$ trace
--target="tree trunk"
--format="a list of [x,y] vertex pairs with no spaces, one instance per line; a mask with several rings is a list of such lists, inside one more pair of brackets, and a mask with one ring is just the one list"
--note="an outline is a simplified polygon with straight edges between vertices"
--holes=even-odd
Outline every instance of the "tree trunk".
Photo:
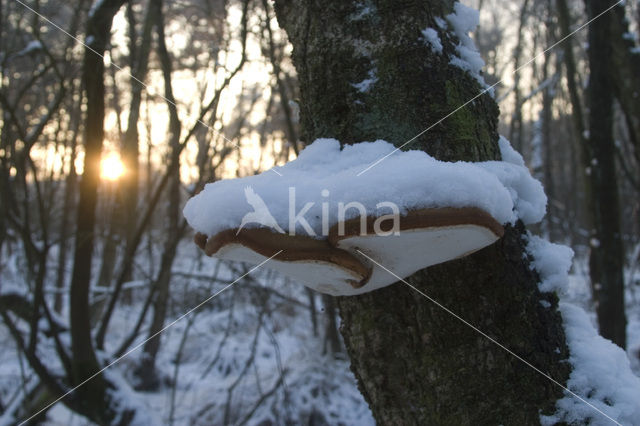
[[[572,40],[569,36],[572,21],[566,0],[555,0],[558,13],[558,21],[562,38],[569,37],[562,44],[564,52],[564,65],[566,72],[566,78],[572,111],[571,115],[575,136],[572,141],[572,151],[577,150],[582,164],[589,162],[590,155],[587,150],[586,129],[582,104],[577,77],[576,61],[573,52]],[[591,205],[591,187],[584,167],[575,166],[575,155],[571,155],[571,169],[575,170],[574,181],[578,182],[577,188],[583,190],[583,197],[575,196],[575,206],[571,209],[580,214],[586,205]],[[575,221],[590,228],[588,213],[576,216]],[[579,233],[574,232],[571,238],[583,241]],[[581,226],[575,228],[579,230]],[[578,193],[581,191],[573,191]]]
[[[523,150],[523,137],[522,96],[520,88],[520,72],[514,73],[514,83],[513,87],[514,95],[514,111],[511,118],[509,137],[511,142],[518,151]],[[514,59],[514,70],[519,70],[522,53],[522,49],[524,30],[528,15],[528,6],[529,0],[524,0],[520,10],[519,25],[518,25],[516,46],[513,53]]]
[[[293,44],[293,59],[299,76],[301,99],[301,123],[307,140],[333,136],[345,144],[381,138],[400,146],[478,94],[481,89],[475,79],[448,62],[458,41],[452,30],[441,29],[435,21],[452,12],[452,0],[367,2],[368,7],[352,2],[323,2],[319,0],[276,0],[277,17]],[[538,424],[540,413],[553,412],[555,403],[563,390],[495,345],[407,286],[400,283],[360,296],[337,298],[343,323],[341,329],[359,387],[379,424]],[[543,308],[539,301],[546,300],[555,307],[558,299],[552,294],[541,294],[537,287],[538,278],[531,268],[524,250],[524,228],[520,225],[507,228],[504,239],[471,256],[420,271],[406,280],[562,383],[568,378],[567,350],[559,312]],[[487,95],[483,95],[411,142],[406,149],[421,149],[443,161],[477,161],[499,159],[496,103]],[[437,29],[446,54],[435,53],[419,36],[426,27]],[[377,79],[368,91],[360,91],[353,85],[373,76]]]
[[[541,128],[541,142],[543,154],[543,175],[545,191],[548,198],[547,213],[546,219],[548,235],[551,241],[559,241],[561,237],[558,226],[556,222],[559,218],[558,210],[556,206],[557,200],[556,190],[557,182],[554,181],[554,156],[552,143],[553,109],[553,103],[557,87],[559,69],[555,70],[556,75],[552,77],[550,75],[552,67],[552,58],[558,63],[557,55],[552,54],[552,52],[545,52],[544,56],[543,73],[542,80],[546,82],[549,78],[553,79],[552,83],[548,84],[544,89],[542,93],[542,111],[540,112]],[[551,19],[553,12],[550,1],[547,1],[545,6],[548,14],[545,23],[546,35],[545,40],[547,45],[551,45],[557,41],[556,33],[554,29],[554,25]]]
[[[554,157],[552,149],[551,126],[552,128],[552,112],[553,98],[552,91],[556,90],[554,86],[544,88],[542,95],[542,109],[540,113],[541,127],[541,142],[544,159],[543,170],[543,180],[545,191],[548,197],[547,216],[546,221],[548,234],[550,241],[558,241],[560,236],[557,230],[557,226],[554,220],[558,218],[555,203],[556,199],[553,175]],[[549,78],[549,71],[551,56],[550,52],[546,52],[544,56],[543,75],[543,82]]]
[[309,288],[305,287],[305,291],[307,295],[309,303],[309,311],[313,334],[314,337],[318,337],[318,324],[316,308],[316,293]]
[[[142,382],[140,388],[149,390],[157,388],[160,383],[155,370],[156,357],[160,346],[160,337],[159,333],[164,324],[169,296],[169,286],[171,279],[171,271],[179,243],[185,227],[180,225],[180,177],[179,168],[175,168],[171,173],[169,191],[169,201],[167,205],[167,216],[166,239],[159,274],[155,283],[157,292],[153,305],[153,316],[148,335],[149,339],[144,345],[141,363],[137,373]],[[160,57],[165,87],[165,95],[169,112],[169,144],[172,150],[173,161],[177,161],[180,154],[180,138],[181,126],[171,85],[172,63],[165,44],[164,21],[162,10],[162,0],[151,0],[150,7],[153,11],[158,38],[158,53]]]
[[[572,40],[569,38],[563,42],[564,54],[564,63],[566,70],[567,83],[572,109],[572,118],[577,137],[583,150],[586,145],[585,134],[585,128],[583,110],[576,78],[577,74],[575,59],[573,52]],[[557,0],[558,18],[562,38],[568,37],[570,33],[571,23],[571,16],[567,5],[566,0]]]
[[610,26],[611,33],[609,38],[611,45],[611,78],[615,95],[622,109],[626,120],[630,138],[634,148],[635,159],[640,165],[640,53],[632,53],[632,49],[637,47],[632,39],[624,36],[629,33],[629,26],[625,14],[625,7],[622,3],[611,11]]
[[[600,334],[623,348],[626,346],[626,321],[624,301],[624,278],[623,274],[624,256],[620,232],[620,217],[613,134],[613,86],[611,76],[613,70],[611,66],[612,50],[610,41],[612,14],[606,13],[589,25],[589,47],[588,51],[590,70],[588,94],[589,116],[588,158],[586,166],[589,170],[588,176],[592,190],[591,204],[589,210],[592,216],[591,249],[589,262],[591,283],[596,306]],[[590,20],[605,10],[605,5],[599,1],[586,0],[586,4]]]
[[151,47],[154,18],[152,9],[150,6],[145,15],[139,49],[136,47],[135,30],[135,22],[133,18],[133,12],[128,9],[128,13],[130,29],[130,40],[132,75],[130,80],[131,88],[131,99],[126,130],[122,147],[122,159],[125,165],[126,173],[121,183],[122,187],[120,197],[119,209],[116,213],[118,218],[117,222],[120,230],[125,235],[131,235],[135,227],[135,223],[132,219],[135,215],[138,199],[139,171],[139,138],[138,125],[142,96],[143,86],[148,70],[149,54]]
[[69,172],[65,179],[63,208],[62,213],[60,229],[60,240],[56,278],[56,287],[57,291],[54,300],[54,311],[59,314],[62,313],[63,305],[63,291],[66,279],[67,260],[70,232],[73,222],[71,216],[74,203],[76,199],[77,179],[75,165],[80,116],[79,118],[79,113],[72,116],[73,124],[73,135],[71,141],[71,151],[69,157]]
[[[104,135],[104,60],[93,52],[103,53],[110,36],[110,32],[113,16],[126,0],[105,0],[90,16],[87,25],[87,44],[91,47],[85,49],[82,77],[86,100],[84,169],[79,188],[79,200],[77,208],[77,218],[76,239],[70,293],[70,315],[73,379],[76,386],[97,372],[100,368],[93,346],[91,332],[89,302],[89,292],[91,277],[91,267],[94,245],[94,232],[97,191],[99,180],[99,165]],[[106,382],[100,374],[85,384],[82,390],[83,396],[80,400],[84,406],[82,410],[89,418],[105,423],[113,413],[105,409],[106,393]]]
[[322,299],[324,307],[325,327],[323,350],[323,354],[328,354],[334,357],[338,354],[343,351],[338,329],[337,316],[337,312],[335,298],[329,295],[323,294]]

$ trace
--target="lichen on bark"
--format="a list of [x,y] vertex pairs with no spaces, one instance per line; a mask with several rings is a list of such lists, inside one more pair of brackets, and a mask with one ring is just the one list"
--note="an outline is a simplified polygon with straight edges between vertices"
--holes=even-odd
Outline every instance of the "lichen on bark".
[[[437,22],[453,11],[452,0],[325,2],[318,0],[275,0],[278,22],[287,32],[293,47],[293,58],[300,82],[302,131],[308,142],[320,137],[333,137],[345,144],[384,139],[403,149],[420,149],[443,161],[481,161],[498,159],[497,106],[487,93],[464,105],[482,91],[478,82],[464,71],[448,63],[459,41],[451,28],[441,28]],[[359,386],[379,424],[537,424],[540,412],[551,413],[562,389],[406,285],[400,283],[361,296],[338,298],[344,338]],[[407,281],[563,384],[569,375],[566,346],[555,295],[539,293],[537,286],[538,277],[529,265],[523,241],[524,227],[520,224],[506,229],[505,236],[497,243],[473,255],[416,272]],[[434,52],[420,35],[425,28],[435,28],[443,46],[442,53]],[[432,125],[430,129],[405,146],[405,143]],[[461,107],[454,115],[439,120]],[[542,300],[552,305],[545,309]]]

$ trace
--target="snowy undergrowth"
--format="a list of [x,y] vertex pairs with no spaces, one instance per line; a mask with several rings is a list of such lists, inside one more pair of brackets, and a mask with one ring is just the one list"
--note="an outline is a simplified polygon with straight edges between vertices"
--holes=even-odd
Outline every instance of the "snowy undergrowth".
[[580,396],[582,400],[565,390],[565,396],[556,403],[557,412],[551,416],[541,416],[541,424],[551,425],[561,421],[574,424],[609,425],[613,420],[625,425],[637,424],[640,414],[640,379],[632,371],[629,359],[624,351],[610,341],[599,336],[585,310],[575,304],[562,300],[566,297],[569,284],[568,272],[572,264],[573,251],[567,247],[551,243],[538,237],[529,236],[527,249],[533,259],[532,265],[537,271],[541,280],[539,287],[542,292],[556,291],[561,300],[559,307],[562,316],[566,339],[570,354],[569,360],[572,370],[567,385],[568,389]]
[[[227,423],[234,424],[297,424],[308,423],[312,416],[318,424],[374,424],[369,409],[357,389],[347,360],[322,355],[323,314],[319,311],[320,337],[313,337],[309,312],[304,306],[308,301],[306,290],[270,272],[260,271],[240,281],[195,313],[192,324],[186,317],[162,334],[162,346],[157,363],[163,384],[159,392],[140,392],[150,410],[158,415],[166,425],[172,417],[174,425],[206,425]],[[208,280],[177,279],[171,313],[167,323],[237,278],[248,268],[240,264],[230,264],[202,257],[193,244],[182,245],[174,270],[185,276],[216,277]],[[132,315],[124,311],[116,317],[112,330],[112,341],[117,344],[129,329]],[[138,351],[122,362],[120,370],[131,384],[137,381],[132,373],[141,355]],[[175,364],[180,353],[180,364]],[[176,392],[172,398],[172,386]]]
[[[176,425],[246,424],[304,424],[314,415],[316,422],[331,424],[373,424],[369,409],[356,388],[355,381],[348,368],[348,362],[322,355],[322,339],[312,335],[308,312],[273,294],[248,285],[262,285],[255,282],[241,281],[214,301],[214,309],[199,311],[187,334],[176,376],[176,358],[189,324],[185,319],[171,328],[163,338],[164,347],[158,359],[158,369],[163,373],[166,384],[161,392],[145,394],[146,399],[152,410],[161,413],[165,423],[171,416]],[[268,282],[269,289],[296,300],[305,301],[304,292],[296,285],[290,285],[274,275],[272,281],[262,274],[257,280]],[[175,398],[172,403],[169,383],[175,386]],[[172,404],[175,411],[170,416]]]
[[[308,306],[308,295],[303,288],[267,271],[256,271],[212,300],[190,317],[182,319],[163,333],[157,364],[161,385],[157,391],[145,392],[132,390],[138,381],[134,373],[142,353],[141,347],[107,370],[108,378],[119,387],[113,395],[121,406],[136,410],[135,425],[173,424],[178,425],[201,425],[224,424],[226,415],[227,424],[318,424],[375,425],[368,407],[358,390],[345,355],[338,358],[323,354],[324,316],[318,299],[319,336],[314,336]],[[225,263],[204,257],[191,241],[184,241],[176,258],[167,324],[244,273],[246,265]],[[12,401],[21,402],[23,377],[30,377],[25,390],[37,382],[26,361],[19,356],[5,327],[0,322],[0,399],[5,406]],[[145,286],[133,289],[132,304],[120,304],[115,311],[107,338],[105,351],[99,354],[105,364],[131,330],[144,301]],[[60,403],[48,413],[47,425],[90,425],[87,419],[69,411]],[[53,342],[42,340],[38,349],[50,368],[58,368],[52,362],[56,357]],[[143,342],[149,325],[147,320],[134,346]],[[0,417],[0,425],[15,424],[10,416]],[[139,264],[145,268],[153,267],[141,258]],[[6,288],[20,287],[18,282],[10,286],[5,280]]]

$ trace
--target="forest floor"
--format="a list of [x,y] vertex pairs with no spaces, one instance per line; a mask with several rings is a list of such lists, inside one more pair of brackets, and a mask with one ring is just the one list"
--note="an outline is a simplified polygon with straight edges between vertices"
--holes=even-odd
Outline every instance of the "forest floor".
[[[111,377],[124,385],[121,390],[129,403],[148,411],[157,424],[176,425],[246,424],[251,425],[290,424],[375,425],[368,407],[358,390],[345,353],[329,354],[324,337],[326,322],[320,297],[316,297],[318,330],[315,335],[309,307],[309,294],[301,287],[262,269],[238,282],[203,306],[167,329],[163,334],[157,364],[161,384],[158,390],[141,392],[132,390],[138,380],[133,373],[143,353],[140,347],[109,369]],[[227,265],[202,257],[193,245],[184,243],[175,264],[167,324],[249,270],[241,265]],[[0,324],[0,399],[5,406],[18,399],[36,380],[17,350],[5,327]],[[107,360],[135,324],[146,293],[145,280],[131,283],[131,304],[120,304],[113,319],[103,357]],[[640,289],[627,291],[628,353],[634,373],[640,374]],[[574,260],[568,291],[563,299],[584,307],[595,321],[584,260]],[[87,425],[86,419],[57,404],[48,413],[47,425]],[[44,359],[54,358],[51,342],[43,341],[39,346]],[[139,271],[153,272],[157,266],[140,262]],[[134,346],[142,343],[147,335],[144,327]],[[3,285],[3,292],[19,284]],[[12,274],[4,271],[4,283]],[[0,426],[9,420],[0,416]]]

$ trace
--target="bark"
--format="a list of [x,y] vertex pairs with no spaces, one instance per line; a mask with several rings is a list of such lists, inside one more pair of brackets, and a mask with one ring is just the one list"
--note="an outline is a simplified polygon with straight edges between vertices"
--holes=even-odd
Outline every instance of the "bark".
[[[514,112],[511,119],[512,120],[510,128],[509,137],[510,141],[519,152],[523,147],[523,123],[522,112],[523,102],[520,87],[520,72],[514,73]],[[528,15],[528,6],[529,0],[524,0],[520,10],[519,25],[518,25],[516,46],[514,50],[514,69],[518,71],[522,54],[524,30]]]
[[79,118],[75,116],[72,119],[74,123],[73,135],[71,141],[71,152],[69,158],[69,172],[65,179],[64,192],[64,198],[61,222],[59,253],[56,280],[56,289],[58,290],[55,295],[54,304],[54,311],[59,314],[63,311],[63,290],[65,286],[68,250],[68,242],[72,220],[71,218],[73,205],[76,199],[77,179],[75,165],[77,140],[77,136],[79,124]]
[[[591,249],[589,262],[591,283],[596,306],[600,334],[623,348],[626,346],[626,321],[624,301],[624,278],[623,274],[624,254],[620,232],[620,208],[616,173],[615,150],[613,135],[613,86],[611,76],[613,70],[611,66],[612,50],[610,42],[613,14],[607,13],[594,21],[589,27],[589,48],[588,52],[590,68],[588,95],[589,111],[589,128],[588,149],[591,156],[588,160],[589,180],[592,190],[590,210],[592,222],[591,237]],[[591,20],[605,9],[605,5],[598,1],[586,0],[586,5]]]
[[[97,190],[99,179],[99,164],[104,135],[104,60],[93,51],[104,53],[108,41],[113,17],[126,0],[105,0],[89,18],[87,25],[87,42],[93,50],[85,49],[82,78],[87,108],[85,117],[84,144],[85,153],[83,174],[79,187],[79,199],[77,209],[77,218],[76,239],[70,293],[70,314],[73,380],[73,384],[79,384],[99,370],[100,366],[93,347],[90,324],[89,293],[91,274],[91,264],[94,246],[94,233]],[[105,379],[100,375],[83,385],[82,411],[90,418],[106,424],[113,413],[103,405],[107,399]]]
[[[551,132],[553,121],[553,102],[556,90],[557,80],[554,76],[554,81],[543,90],[542,97],[542,110],[540,114],[542,147],[544,159],[543,169],[544,183],[545,190],[548,198],[547,213],[547,229],[550,241],[559,241],[561,237],[556,221],[559,217],[556,205],[556,185],[553,172],[555,163],[552,142]],[[542,80],[547,81],[550,77],[550,70],[552,61],[557,55],[552,56],[552,52],[545,52],[544,59]],[[547,45],[551,45],[556,41],[555,32],[550,17],[545,20],[545,25],[547,32]],[[549,15],[552,13],[550,2],[547,2],[547,8]]]
[[285,132],[287,140],[297,156],[299,153],[297,132],[294,125],[293,114],[289,102],[289,97],[282,77],[282,73],[279,59],[276,56],[276,47],[273,34],[271,27],[271,8],[266,0],[262,0],[262,4],[266,15],[265,20],[265,27],[267,35],[267,51],[273,70],[273,74],[276,80],[276,86],[280,99],[281,106],[285,117]]
[[[572,143],[572,152],[577,151],[579,155],[571,155],[571,169],[575,170],[574,179],[578,184],[575,193],[583,192],[583,197],[572,197],[575,204],[572,210],[579,213],[587,206],[591,205],[592,191],[584,165],[590,161],[591,155],[588,151],[587,134],[581,97],[579,88],[575,57],[574,57],[572,40],[569,36],[562,44],[564,52],[563,57],[568,91],[572,110],[571,117],[575,134]],[[570,35],[571,17],[566,0],[557,0],[556,4],[561,35],[561,39]],[[577,230],[584,226],[589,227],[588,211],[583,214],[575,218],[575,222],[578,222]],[[575,232],[571,235],[575,238],[576,234],[581,235]],[[579,157],[580,161],[576,162],[575,157]]]
[[635,46],[634,41],[624,36],[629,32],[629,26],[626,18],[624,5],[620,5],[611,11],[610,29],[611,57],[611,76],[615,96],[621,107],[626,120],[630,139],[634,148],[634,155],[636,162],[640,165],[640,53],[631,53]]
[[135,37],[130,42],[132,54],[131,62],[132,66],[131,87],[131,99],[127,124],[127,128],[122,146],[122,159],[125,166],[126,173],[121,183],[122,187],[121,202],[120,208],[117,212],[120,229],[126,235],[130,235],[135,225],[135,221],[131,220],[135,215],[138,198],[139,168],[139,137],[138,126],[144,81],[148,71],[149,53],[151,48],[152,28],[155,20],[150,6],[144,18],[142,35],[139,48],[136,45],[133,11],[128,13],[130,26],[130,36]]
[[323,295],[322,301],[324,306],[325,326],[323,353],[328,354],[335,357],[338,354],[343,351],[338,329],[337,316],[337,309],[335,299],[334,297],[327,295]]
[[[424,27],[437,28],[446,54],[453,54],[457,40],[450,31],[439,30],[434,19],[452,12],[452,0],[368,2],[368,15],[357,3],[292,0],[276,0],[276,14],[293,45],[293,59],[299,76],[301,100],[301,123],[307,140],[333,136],[345,144],[381,138],[400,146],[480,92],[479,84],[463,71],[450,65],[448,56],[436,54],[419,38]],[[551,412],[563,390],[436,306],[402,283],[363,295],[337,299],[342,319],[341,329],[359,386],[379,424],[538,424],[540,412]],[[474,255],[417,272],[408,281],[563,384],[568,376],[567,351],[559,313],[554,309],[543,309],[541,299],[557,305],[556,295],[538,293],[536,274],[531,270],[523,245],[523,226],[508,227],[503,239]],[[481,161],[499,158],[497,127],[497,107],[489,95],[483,95],[411,142],[405,149],[421,149],[441,160]],[[370,90],[362,94],[352,85],[367,78],[372,69],[378,78]]]
[[[160,384],[155,369],[156,356],[160,347],[160,338],[159,331],[163,328],[169,297],[169,286],[171,279],[171,271],[178,245],[185,227],[180,225],[180,178],[179,169],[175,168],[172,172],[169,190],[169,201],[167,205],[167,236],[163,253],[159,275],[155,283],[157,295],[153,305],[153,316],[149,332],[149,337],[144,346],[141,364],[138,373],[142,381],[141,388],[154,389]],[[162,0],[152,0],[149,7],[154,9],[155,21],[158,37],[158,51],[161,63],[165,87],[165,95],[169,112],[169,141],[172,151],[173,161],[177,163],[180,152],[180,138],[181,126],[171,85],[171,76],[172,68],[171,59],[165,44],[164,21],[162,10]]]

